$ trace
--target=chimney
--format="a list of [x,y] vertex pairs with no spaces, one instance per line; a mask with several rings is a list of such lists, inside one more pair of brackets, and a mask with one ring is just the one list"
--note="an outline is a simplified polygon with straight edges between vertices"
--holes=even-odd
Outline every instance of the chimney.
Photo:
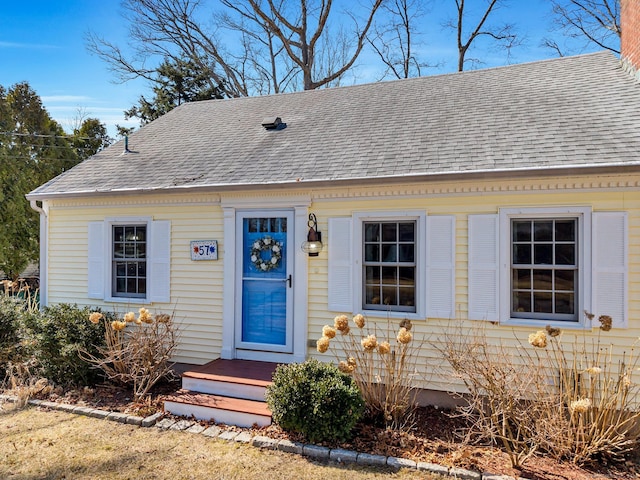
[[621,58],[624,68],[628,71],[640,82],[640,0],[621,0],[620,23],[621,21]]

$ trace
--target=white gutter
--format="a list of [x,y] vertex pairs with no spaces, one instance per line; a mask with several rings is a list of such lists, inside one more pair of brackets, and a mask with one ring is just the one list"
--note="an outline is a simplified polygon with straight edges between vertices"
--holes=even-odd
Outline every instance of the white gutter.
[[30,205],[33,210],[39,213],[40,217],[40,238],[39,281],[40,309],[48,305],[48,213],[48,209],[43,200],[42,207],[38,206],[38,200],[30,200]]

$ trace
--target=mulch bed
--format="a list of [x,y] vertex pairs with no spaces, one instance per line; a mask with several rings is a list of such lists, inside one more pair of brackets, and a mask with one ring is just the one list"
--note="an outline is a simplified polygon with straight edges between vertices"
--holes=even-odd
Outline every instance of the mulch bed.
[[[324,446],[381,455],[398,457],[479,471],[537,480],[586,480],[615,479],[623,480],[640,478],[640,455],[637,451],[624,462],[608,463],[602,458],[594,465],[582,468],[566,463],[560,463],[550,458],[538,456],[529,459],[523,469],[513,469],[506,454],[494,447],[488,446],[471,445],[461,440],[465,425],[463,419],[457,417],[450,411],[425,406],[417,411],[414,426],[407,431],[399,432],[361,423],[356,427],[352,440],[341,443],[325,443]],[[145,403],[133,403],[131,391],[111,385],[100,385],[79,390],[57,391],[47,396],[47,400],[145,416],[163,410],[162,396],[179,389],[179,381],[156,386],[150,398]],[[253,434],[294,441],[305,442],[300,435],[285,432],[274,424],[268,427],[250,429]],[[233,430],[243,430],[238,427],[221,426]],[[209,422],[199,422],[205,425]]]

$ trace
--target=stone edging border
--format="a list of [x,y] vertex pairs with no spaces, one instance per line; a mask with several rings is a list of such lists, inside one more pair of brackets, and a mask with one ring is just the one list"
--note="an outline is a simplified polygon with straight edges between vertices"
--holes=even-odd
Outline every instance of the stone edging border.
[[[249,432],[226,431],[215,425],[208,428],[186,419],[178,420],[163,417],[165,413],[159,412],[145,418],[118,412],[110,412],[94,408],[34,399],[30,399],[27,404],[52,410],[57,410],[147,428],[154,426],[162,430],[170,430],[183,431],[193,434],[200,434],[210,438],[247,444],[264,449],[276,450],[305,456],[318,459],[332,460],[338,463],[353,463],[369,466],[387,466],[393,468],[408,468],[463,480],[517,480],[513,477],[489,473],[480,473],[456,467],[448,467],[432,463],[418,462],[409,459],[370,454],[337,448],[333,449],[326,447],[309,444],[305,444],[284,439],[279,440],[264,436],[252,436]],[[16,402],[16,397],[0,394],[0,401]]]

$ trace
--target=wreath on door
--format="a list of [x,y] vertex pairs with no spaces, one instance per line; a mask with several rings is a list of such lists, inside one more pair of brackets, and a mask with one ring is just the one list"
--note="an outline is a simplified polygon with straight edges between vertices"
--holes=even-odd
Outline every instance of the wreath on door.
[[[266,236],[256,241],[252,244],[250,259],[257,270],[267,272],[278,267],[282,257],[282,244],[267,236]],[[270,258],[264,260],[261,253],[269,250],[270,254]]]

